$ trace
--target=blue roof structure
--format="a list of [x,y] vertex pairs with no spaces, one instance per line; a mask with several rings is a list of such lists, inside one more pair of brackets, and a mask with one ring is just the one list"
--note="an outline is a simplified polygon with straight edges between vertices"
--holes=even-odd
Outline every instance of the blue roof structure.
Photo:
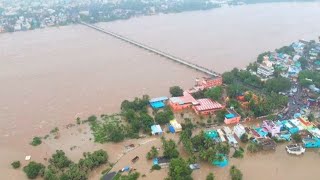
[[217,166],[220,167],[224,167],[228,165],[228,160],[226,156],[222,154],[218,154],[218,156],[220,156],[224,159],[222,161],[218,161],[218,160],[212,162],[212,164]]
[[234,118],[235,116],[236,115],[229,113],[231,114],[227,114],[224,116],[228,119]]
[[151,98],[153,99],[149,100],[149,102],[151,106],[153,109],[157,109],[165,107],[165,105],[164,101],[168,100],[168,97],[162,96],[164,97]]
[[163,97],[159,97],[150,99],[149,102],[151,103],[158,102],[162,102],[168,100],[168,97],[164,96]]
[[150,102],[151,107],[154,109],[159,109],[165,107],[165,105],[162,101],[159,101],[155,102]]

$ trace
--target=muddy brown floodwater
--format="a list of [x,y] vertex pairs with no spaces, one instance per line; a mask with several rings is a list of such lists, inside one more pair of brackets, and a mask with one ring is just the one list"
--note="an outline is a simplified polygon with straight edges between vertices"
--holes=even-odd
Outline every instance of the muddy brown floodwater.
[[[88,142],[89,136],[87,127],[77,127],[72,130],[63,128],[66,124],[74,123],[77,116],[85,118],[92,114],[98,114],[117,112],[122,100],[145,94],[153,96],[168,95],[168,88],[173,85],[178,85],[185,88],[193,86],[194,78],[204,76],[200,73],[192,70],[88,28],[80,25],[73,25],[64,27],[43,29],[25,32],[0,34],[0,167],[0,179],[24,179],[25,177],[21,171],[14,170],[10,167],[10,163],[15,160],[23,160],[26,155],[32,155],[33,160],[42,161],[57,149],[64,149],[73,160],[79,159],[83,151],[90,151],[103,147],[112,155],[117,155],[117,150],[121,148],[123,144],[111,145],[99,145]],[[221,72],[237,67],[243,67],[254,59],[260,52],[274,49],[301,38],[306,39],[316,39],[320,31],[320,23],[317,23],[320,16],[320,3],[280,3],[278,4],[262,4],[184,13],[134,18],[129,20],[98,24],[106,28],[141,42],[215,70]],[[302,157],[290,157],[280,150],[275,153],[261,156],[248,157],[240,161],[234,161],[244,173],[246,179],[262,179],[270,176],[276,179],[299,179],[304,176],[313,179],[312,174],[316,174],[315,168],[319,158],[317,153],[308,153]],[[56,126],[61,129],[61,138],[57,140],[48,140],[38,147],[33,147],[28,144],[34,136],[43,136]],[[207,166],[208,170],[195,172],[195,178],[198,173],[201,178],[212,168]],[[213,169],[223,177],[227,177],[225,169]],[[70,151],[71,146],[80,146],[76,150]],[[87,134],[77,132],[86,130]]]

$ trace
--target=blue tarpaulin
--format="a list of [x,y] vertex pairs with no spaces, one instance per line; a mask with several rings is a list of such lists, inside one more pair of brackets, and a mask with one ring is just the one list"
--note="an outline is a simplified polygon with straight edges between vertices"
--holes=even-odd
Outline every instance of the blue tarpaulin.
[[171,125],[169,125],[169,130],[171,133],[175,133],[175,130],[173,126]]

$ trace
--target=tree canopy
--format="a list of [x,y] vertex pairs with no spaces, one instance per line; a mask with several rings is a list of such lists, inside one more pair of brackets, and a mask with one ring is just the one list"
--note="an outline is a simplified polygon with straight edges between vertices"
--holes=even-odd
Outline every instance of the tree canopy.
[[189,166],[185,160],[181,158],[175,158],[170,161],[168,177],[169,180],[192,180],[193,178],[191,176],[192,171],[189,167]]
[[206,91],[205,92],[205,97],[210,98],[216,101],[220,101],[222,96],[222,92],[223,90],[221,86],[219,86],[211,88]]
[[179,151],[177,150],[177,146],[175,142],[172,139],[168,140],[167,140],[163,138],[162,140],[163,146],[163,156],[170,159],[173,158],[177,158],[179,155]]
[[170,87],[169,91],[172,97],[176,97],[183,96],[183,89],[178,86],[172,86],[174,87]]
[[26,174],[29,179],[34,179],[38,177],[38,175],[42,175],[41,176],[44,174],[45,166],[43,164],[32,161],[30,162],[29,163],[29,164],[24,167],[23,170]]
[[231,166],[230,171],[231,180],[242,180],[243,179],[243,175],[241,171],[234,166]]
[[282,77],[279,77],[270,79],[267,80],[265,85],[268,92],[276,92],[276,93],[280,92],[284,92],[290,89],[291,85],[291,83],[289,79],[287,78]]

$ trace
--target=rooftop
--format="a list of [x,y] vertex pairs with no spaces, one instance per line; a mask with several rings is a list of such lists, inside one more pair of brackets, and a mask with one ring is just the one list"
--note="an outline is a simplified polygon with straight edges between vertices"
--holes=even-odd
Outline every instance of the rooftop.
[[218,109],[222,108],[222,105],[219,103],[215,101],[210,100],[212,99],[205,98],[207,99],[199,99],[196,101],[200,104],[196,106],[195,105],[195,109],[198,111],[202,111],[209,110]]

